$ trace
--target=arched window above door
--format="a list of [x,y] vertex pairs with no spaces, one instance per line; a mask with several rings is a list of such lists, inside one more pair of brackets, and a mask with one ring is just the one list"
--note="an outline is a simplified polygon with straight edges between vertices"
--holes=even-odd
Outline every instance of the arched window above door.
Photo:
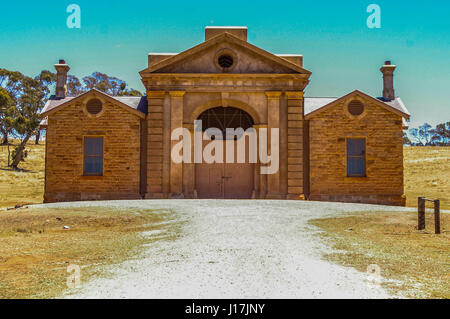
[[232,107],[216,107],[207,110],[200,114],[199,118],[197,119],[202,121],[202,130],[204,131],[209,128],[216,128],[220,130],[225,137],[226,128],[231,128],[233,129],[242,128],[244,131],[254,125],[254,122],[251,116],[246,112],[240,109]]

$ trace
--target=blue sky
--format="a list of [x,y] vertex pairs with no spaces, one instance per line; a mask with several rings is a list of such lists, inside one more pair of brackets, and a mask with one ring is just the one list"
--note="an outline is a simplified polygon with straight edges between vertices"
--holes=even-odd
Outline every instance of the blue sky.
[[[203,27],[210,25],[244,25],[249,27],[249,42],[273,53],[304,54],[304,67],[312,71],[311,82],[306,91],[306,96],[341,96],[357,88],[373,96],[381,96],[382,80],[379,68],[386,59],[398,66],[394,79],[396,92],[403,100],[412,114],[411,125],[415,126],[426,121],[433,125],[450,120],[450,1],[398,1],[391,0],[351,1],[307,0],[285,1],[177,1],[120,1],[112,0],[2,1],[0,27],[0,67],[20,71],[28,75],[36,75],[43,69],[52,69],[59,58],[65,58],[71,67],[71,73],[79,77],[98,71],[127,80],[130,86],[143,91],[138,72],[147,66],[147,52],[181,52],[205,40]],[[371,2],[381,6],[381,29],[369,29],[366,24],[367,14],[366,9]],[[67,17],[66,8],[71,3],[81,6],[81,29],[69,29],[66,24]]]

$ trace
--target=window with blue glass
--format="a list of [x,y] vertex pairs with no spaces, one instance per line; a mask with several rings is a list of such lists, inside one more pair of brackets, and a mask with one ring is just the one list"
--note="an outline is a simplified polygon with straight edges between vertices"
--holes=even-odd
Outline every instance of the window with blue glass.
[[366,154],[366,146],[365,139],[351,138],[353,139],[347,139],[347,176],[352,177],[357,177],[366,176],[365,158]]
[[103,176],[103,137],[84,137],[84,175],[93,176]]

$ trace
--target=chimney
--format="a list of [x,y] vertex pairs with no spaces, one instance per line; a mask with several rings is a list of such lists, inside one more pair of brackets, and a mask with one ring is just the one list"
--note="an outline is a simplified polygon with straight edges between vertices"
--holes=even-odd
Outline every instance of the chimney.
[[59,98],[64,98],[66,97],[67,87],[66,85],[67,81],[67,74],[70,69],[70,68],[66,63],[65,61],[61,59],[58,64],[55,64],[54,66],[57,72],[56,89],[56,97]]
[[247,41],[247,27],[243,26],[244,27],[234,26],[206,26],[205,29],[205,41],[206,41],[214,37],[224,33],[229,33],[235,36],[244,41]]
[[380,69],[380,70],[383,74],[383,99],[390,101],[395,99],[395,95],[393,81],[393,74],[396,67],[395,65],[391,65],[391,61],[385,61],[385,63]]

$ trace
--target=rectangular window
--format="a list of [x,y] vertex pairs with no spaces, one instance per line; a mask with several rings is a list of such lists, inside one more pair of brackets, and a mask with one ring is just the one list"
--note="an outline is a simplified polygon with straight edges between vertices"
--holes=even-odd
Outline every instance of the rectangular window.
[[84,137],[84,175],[93,176],[103,176],[103,137]]
[[352,177],[357,177],[366,176],[365,159],[366,150],[365,139],[359,139],[354,138],[350,139],[347,139],[347,176]]

